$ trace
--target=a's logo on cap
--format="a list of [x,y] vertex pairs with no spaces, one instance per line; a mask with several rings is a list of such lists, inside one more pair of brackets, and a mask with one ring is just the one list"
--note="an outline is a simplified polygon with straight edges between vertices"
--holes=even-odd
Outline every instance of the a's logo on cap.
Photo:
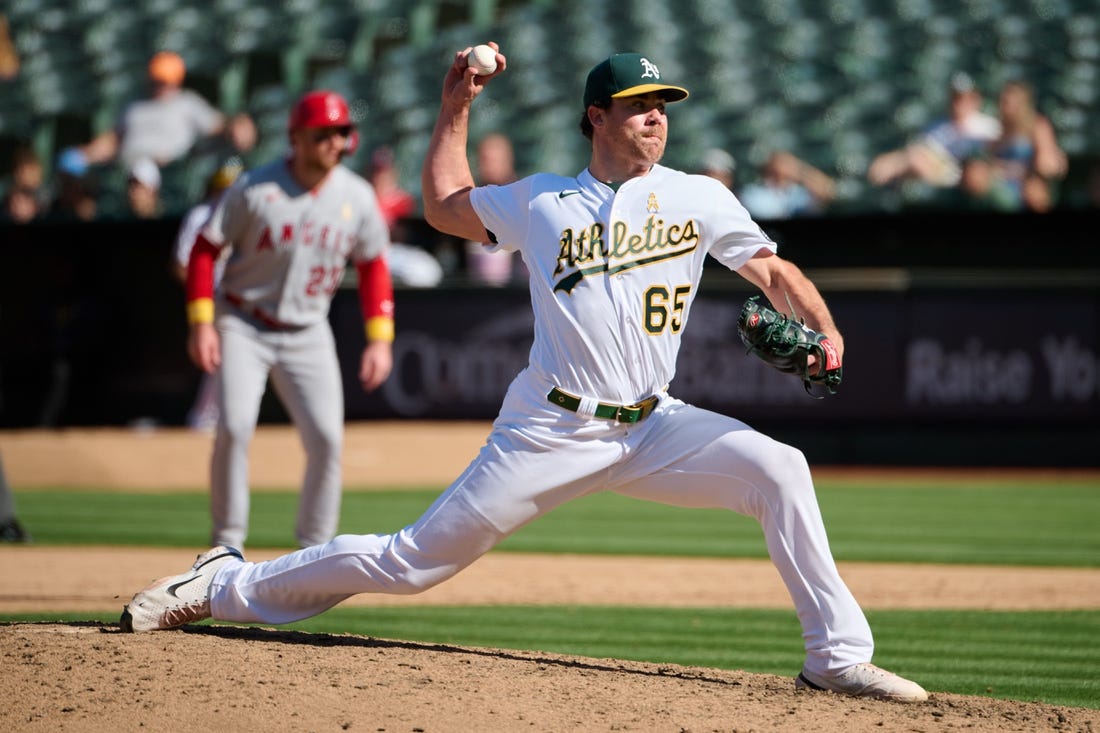
[[640,78],[649,78],[660,79],[660,73],[657,67],[646,58],[642,57],[640,61],[644,70]]

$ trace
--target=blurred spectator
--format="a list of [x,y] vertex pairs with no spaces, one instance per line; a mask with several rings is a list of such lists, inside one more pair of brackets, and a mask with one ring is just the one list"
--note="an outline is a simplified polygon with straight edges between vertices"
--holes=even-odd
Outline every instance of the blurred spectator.
[[16,223],[27,223],[39,217],[42,213],[37,191],[19,186],[11,186],[3,198],[3,206],[0,212],[0,220]]
[[66,150],[59,155],[55,169],[56,191],[47,213],[50,218],[90,221],[96,218],[98,211],[98,185],[83,156],[74,150]]
[[19,55],[11,36],[9,24],[6,15],[0,13],[0,80],[4,81],[14,79],[18,75],[20,67],[20,60]]
[[416,198],[401,185],[398,169],[392,149],[383,145],[373,151],[370,159],[367,180],[372,184],[383,216],[390,231],[391,244],[386,256],[394,282],[411,287],[434,287],[440,283],[444,275],[442,266],[432,253],[407,241],[407,233],[404,223],[405,219],[415,213],[418,206]]
[[[511,139],[501,133],[489,133],[476,146],[475,177],[478,185],[505,185],[518,180],[514,165],[514,151]],[[522,265],[517,266],[515,253],[491,250],[488,242],[466,241],[465,246],[465,259],[467,275],[478,282],[495,286],[506,286],[513,278],[520,276]]]
[[15,149],[10,177],[10,185],[3,199],[3,209],[0,214],[4,220],[19,223],[25,223],[39,217],[45,210],[43,194],[43,167],[36,154],[28,146]]
[[[206,183],[203,199],[188,210],[182,219],[175,243],[173,264],[175,275],[181,284],[185,284],[191,251],[198,235],[226,190],[232,185],[243,171],[243,166],[239,158],[234,157],[227,160],[212,173]],[[186,417],[186,423],[192,430],[211,431],[216,427],[220,412],[217,399],[220,371],[209,373],[203,371],[195,399]],[[215,263],[213,287],[217,288],[224,270],[226,257],[222,256]]]
[[241,113],[231,118],[217,109],[198,93],[182,86],[186,71],[184,60],[177,53],[162,51],[152,56],[147,68],[149,95],[128,104],[111,130],[105,131],[87,143],[75,148],[89,164],[101,164],[116,160],[127,169],[137,160],[148,158],[160,167],[186,157],[200,142],[224,135],[233,151],[244,152],[255,146],[257,136],[255,124],[247,114]]
[[14,151],[11,171],[10,175],[13,186],[41,192],[44,182],[44,171],[42,163],[32,148],[21,146]]
[[1060,146],[1052,123],[1036,109],[1032,87],[1022,81],[1012,80],[1004,84],[999,96],[999,114],[1001,133],[987,148],[986,155],[972,159],[967,166],[967,174],[961,185],[962,190],[973,199],[998,210],[1044,212],[1050,211],[1055,202],[1055,183],[1065,177],[1068,170],[1067,156]]
[[868,169],[867,178],[872,184],[881,186],[908,180],[915,180],[937,187],[953,187],[959,185],[962,163],[1000,135],[1000,124],[996,118],[982,111],[982,95],[969,75],[960,72],[951,77],[948,115],[929,126],[902,148],[881,154],[874,159]]
[[150,219],[159,217],[162,212],[162,203],[160,194],[161,182],[160,170],[154,161],[148,158],[140,158],[130,165],[128,172],[126,193],[129,213],[136,217],[143,219]]
[[735,184],[736,162],[732,155],[720,148],[712,148],[705,151],[701,159],[698,170],[700,174],[709,176],[721,181],[726,187],[732,190]]
[[1002,88],[999,99],[999,112],[1003,132],[991,148],[995,175],[1009,187],[1019,198],[1023,207],[1035,212],[1047,212],[1052,207],[1054,196],[1054,183],[1066,175],[1068,168],[1067,156],[1060,146],[1052,123],[1036,107],[1032,88],[1026,83],[1017,80],[1007,82]]
[[416,198],[402,186],[399,177],[399,172],[392,149],[386,146],[382,146],[375,149],[370,156],[367,177],[374,189],[381,211],[390,230],[391,241],[406,241],[407,239],[401,220],[414,214],[418,205]]
[[492,133],[485,136],[478,145],[476,151],[476,172],[480,185],[503,185],[513,182],[519,178],[515,170],[513,145],[510,139],[502,133]]
[[767,159],[761,168],[760,181],[743,186],[737,197],[755,219],[780,219],[819,214],[835,198],[836,184],[832,178],[820,170],[786,151],[774,151]]
[[1013,195],[1007,186],[996,185],[993,166],[985,153],[975,154],[963,161],[960,180],[957,190],[960,208],[988,211],[996,211],[1007,212],[1018,211],[1020,207],[1018,199]]

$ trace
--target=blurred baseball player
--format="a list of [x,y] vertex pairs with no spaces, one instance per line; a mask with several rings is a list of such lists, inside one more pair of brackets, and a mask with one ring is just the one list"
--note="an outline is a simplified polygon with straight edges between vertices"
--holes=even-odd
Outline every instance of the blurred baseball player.
[[784,259],[727,188],[713,178],[682,173],[659,165],[668,132],[667,104],[685,99],[689,92],[666,82],[653,60],[635,53],[617,54],[593,67],[586,80],[581,128],[593,147],[588,167],[575,177],[539,173],[505,186],[474,186],[466,155],[471,104],[507,61],[498,53],[498,71],[479,77],[458,53],[445,78],[441,108],[423,168],[422,190],[427,218],[437,229],[471,240],[489,239],[506,251],[519,251],[528,269],[536,329],[528,366],[512,381],[485,447],[417,522],[391,535],[341,535],[331,542],[260,563],[246,563],[234,548],[221,547],[200,555],[190,571],[158,582],[135,595],[124,611],[120,625],[133,631],[168,628],[206,617],[243,622],[285,623],[318,614],[356,593],[417,593],[453,576],[514,531],[570,499],[602,491],[687,507],[717,507],[752,516],[760,522],[771,557],[794,601],[803,630],[806,659],[795,685],[908,702],[927,699],[921,686],[872,665],[873,637],[862,611],[836,571],[804,454],[757,432],[741,421],[687,404],[667,393],[679,346],[708,254],[743,276],[776,303],[789,300],[810,326],[831,336],[840,352],[844,346],[820,293],[796,266]]
[[[341,496],[344,403],[340,368],[327,315],[334,292],[341,284],[348,259],[355,263],[367,338],[358,375],[364,390],[373,390],[387,378],[392,367],[393,313],[392,286],[385,257],[389,233],[370,184],[340,163],[343,156],[353,151],[358,139],[344,98],[331,91],[312,91],[301,97],[289,114],[289,155],[242,174],[219,201],[191,251],[186,281],[190,357],[207,373],[219,372],[219,414],[211,465],[212,544],[242,547],[247,535],[249,507],[248,451],[268,377],[301,435],[307,458],[295,530],[297,542],[303,547],[327,542],[336,532]],[[229,250],[215,300],[214,283],[215,262],[225,248]]]

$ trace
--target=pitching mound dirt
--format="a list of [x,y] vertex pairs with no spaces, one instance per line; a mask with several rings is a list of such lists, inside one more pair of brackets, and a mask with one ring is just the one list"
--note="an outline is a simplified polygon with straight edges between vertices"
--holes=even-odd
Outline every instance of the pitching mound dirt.
[[0,707],[0,729],[14,731],[73,731],[113,733],[120,730],[175,731],[520,731],[847,731],[969,731],[973,733],[1020,731],[1091,731],[1100,727],[1097,711],[942,694],[923,704],[911,705],[795,691],[789,678],[732,671],[489,649],[476,649],[359,637],[228,626],[194,626],[178,631],[136,635],[120,633],[112,624],[44,624],[0,625],[0,656],[4,661],[4,705]]

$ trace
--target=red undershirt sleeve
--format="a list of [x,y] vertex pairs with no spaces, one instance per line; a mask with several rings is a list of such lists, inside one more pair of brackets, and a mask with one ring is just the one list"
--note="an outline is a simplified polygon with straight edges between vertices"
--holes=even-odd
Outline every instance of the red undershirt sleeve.
[[356,263],[358,278],[358,291],[365,329],[367,342],[380,341],[392,342],[394,338],[394,306],[392,280],[385,257],[377,257],[373,259]]
[[215,262],[219,254],[219,248],[200,234],[191,250],[185,287],[187,314],[189,323],[211,323],[214,319],[214,310],[213,299]]

